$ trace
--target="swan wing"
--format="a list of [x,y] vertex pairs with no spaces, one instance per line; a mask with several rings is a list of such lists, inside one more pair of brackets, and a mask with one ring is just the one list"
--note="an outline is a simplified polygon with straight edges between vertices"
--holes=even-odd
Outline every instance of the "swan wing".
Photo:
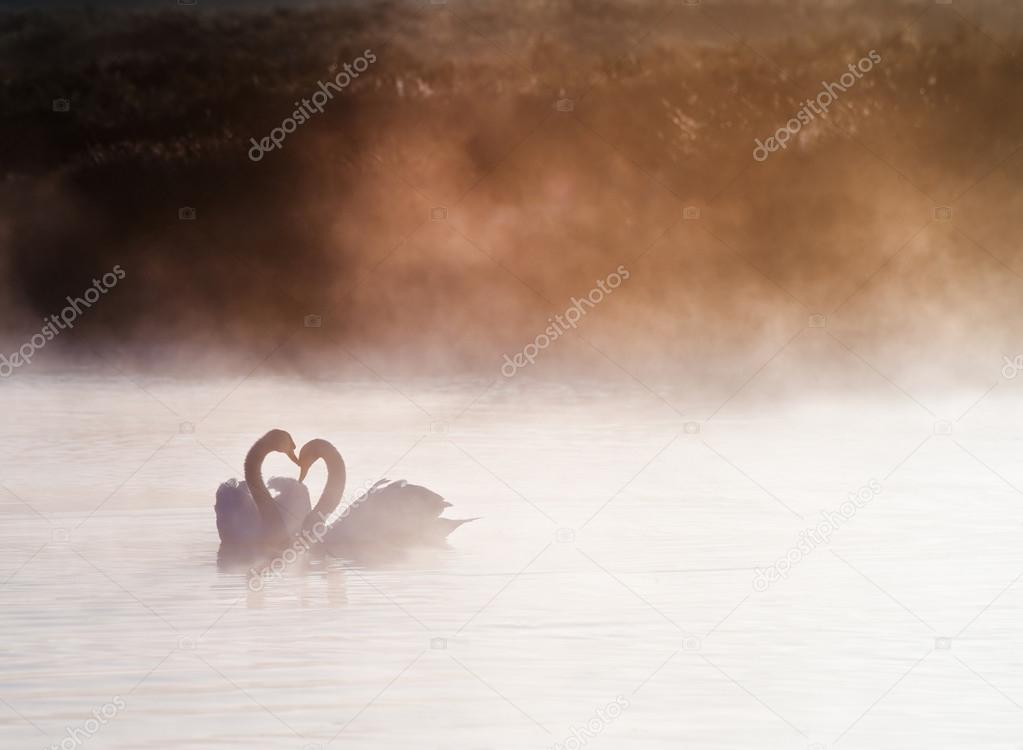
[[391,481],[381,480],[365,495],[359,500],[366,499],[371,500],[373,504],[383,507],[401,507],[413,510],[417,513],[426,516],[438,517],[451,504],[445,501],[443,497],[423,486],[408,483],[404,480]]
[[270,478],[267,482],[268,488],[275,492],[274,500],[280,512],[286,529],[289,534],[297,533],[301,528],[304,521],[312,509],[309,491],[307,487],[296,479],[289,477],[275,477]]
[[222,543],[234,545],[251,542],[259,538],[261,527],[261,520],[257,507],[245,482],[231,479],[219,486],[216,492],[215,510],[218,533]]
[[346,508],[341,517],[327,532],[325,541],[329,547],[347,547],[363,545],[383,545],[388,546],[439,542],[464,521],[454,521],[438,517],[450,505],[440,495],[422,486],[409,484],[403,480],[391,482],[381,480]]

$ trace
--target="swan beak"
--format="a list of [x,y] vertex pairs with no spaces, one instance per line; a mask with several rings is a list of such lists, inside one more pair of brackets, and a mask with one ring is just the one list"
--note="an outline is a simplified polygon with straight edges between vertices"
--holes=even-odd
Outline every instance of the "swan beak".
[[302,467],[300,463],[300,472],[298,480],[299,482],[303,482],[307,474],[308,468],[307,466],[303,466]]
[[297,465],[301,465],[300,464],[299,460],[294,450],[289,450],[286,454],[291,461]]

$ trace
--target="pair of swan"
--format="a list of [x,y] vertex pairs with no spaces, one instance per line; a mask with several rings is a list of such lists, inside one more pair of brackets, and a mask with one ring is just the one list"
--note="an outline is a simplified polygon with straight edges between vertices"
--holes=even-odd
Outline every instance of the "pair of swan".
[[[309,440],[296,456],[296,443],[286,431],[275,428],[255,442],[246,455],[242,483],[233,478],[220,485],[216,493],[215,511],[218,532],[221,542],[221,558],[246,559],[282,550],[296,534],[312,529],[325,521],[339,507],[346,483],[346,467],[342,456],[330,442],[322,439]],[[421,486],[383,480],[374,485],[347,509],[343,516],[316,535],[327,551],[343,556],[369,548],[401,548],[418,545],[440,543],[454,530],[471,519],[454,520],[439,517],[449,505],[441,496]],[[271,452],[282,452],[300,468],[299,478],[274,477],[264,484],[261,465]],[[311,466],[321,459],[326,463],[328,474],[327,483],[314,509],[309,493],[303,482]]]

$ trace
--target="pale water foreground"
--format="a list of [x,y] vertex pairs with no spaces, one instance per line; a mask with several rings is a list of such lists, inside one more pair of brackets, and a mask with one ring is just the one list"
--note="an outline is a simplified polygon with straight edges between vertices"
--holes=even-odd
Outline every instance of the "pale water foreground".
[[[1023,748],[1023,501],[1018,385],[1005,379],[985,396],[983,386],[943,405],[918,405],[883,383],[869,399],[781,401],[751,385],[715,414],[633,386],[614,389],[474,382],[450,386],[247,380],[197,384],[103,376],[56,378],[27,372],[0,384],[5,420],[0,436],[0,536],[0,747],[230,748],[579,748]],[[382,565],[311,564],[251,590],[244,574],[218,571],[212,505],[216,483],[239,472],[246,445],[271,426],[291,429],[299,443],[316,435],[334,440],[348,461],[352,488],[386,475],[421,482],[453,501],[451,517],[484,516],[455,533],[448,549]],[[869,487],[867,502],[823,544],[799,555],[786,579],[754,591],[754,571],[783,558],[824,510],[837,513],[849,494]],[[288,462],[274,457],[268,469],[294,475]]]

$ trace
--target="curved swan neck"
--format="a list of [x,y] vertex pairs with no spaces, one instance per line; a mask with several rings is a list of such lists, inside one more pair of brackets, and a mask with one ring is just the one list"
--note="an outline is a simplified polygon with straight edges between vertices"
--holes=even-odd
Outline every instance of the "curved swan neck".
[[262,465],[266,457],[272,450],[261,438],[251,447],[246,456],[244,464],[244,477],[252,497],[257,506],[264,521],[273,524],[280,524],[281,520],[272,497],[262,477]]
[[341,455],[333,445],[327,441],[317,439],[315,443],[315,454],[317,459],[322,458],[327,466],[327,482],[314,510],[313,515],[324,521],[340,504],[346,484],[346,465]]

